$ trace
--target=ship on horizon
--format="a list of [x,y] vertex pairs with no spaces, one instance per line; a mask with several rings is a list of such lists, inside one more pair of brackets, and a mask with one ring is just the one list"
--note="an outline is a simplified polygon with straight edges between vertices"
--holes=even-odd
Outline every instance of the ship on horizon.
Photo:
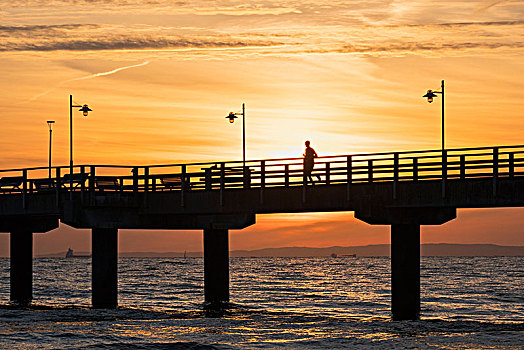
[[89,258],[92,256],[90,255],[75,255],[73,249],[69,248],[68,247],[68,251],[66,253],[65,257],[68,258]]

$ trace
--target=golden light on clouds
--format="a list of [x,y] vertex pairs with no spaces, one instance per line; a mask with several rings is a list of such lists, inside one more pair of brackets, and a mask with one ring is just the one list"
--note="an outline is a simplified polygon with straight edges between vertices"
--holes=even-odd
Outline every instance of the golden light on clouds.
[[[254,159],[301,156],[306,138],[320,155],[440,148],[440,100],[430,105],[421,97],[427,89],[438,89],[441,80],[446,79],[446,139],[448,147],[467,147],[524,143],[523,63],[524,5],[521,1],[462,1],[440,2],[416,1],[284,1],[268,0],[260,2],[214,1],[169,2],[164,0],[0,1],[0,89],[0,112],[3,130],[1,168],[39,166],[47,164],[47,119],[55,119],[54,158],[57,164],[68,163],[68,94],[72,94],[77,103],[87,103],[94,110],[86,119],[75,114],[75,163],[140,165],[192,161],[241,159],[241,123],[228,124],[224,116],[246,104],[247,158]],[[317,234],[317,246],[347,240],[337,225],[335,238],[324,239]],[[281,218],[271,224],[256,227],[275,228],[288,219]],[[279,239],[287,235],[279,230],[272,242],[286,243]],[[324,214],[319,220],[329,227],[330,218]],[[523,224],[522,219],[512,218],[514,225]],[[370,238],[371,243],[384,239]]]

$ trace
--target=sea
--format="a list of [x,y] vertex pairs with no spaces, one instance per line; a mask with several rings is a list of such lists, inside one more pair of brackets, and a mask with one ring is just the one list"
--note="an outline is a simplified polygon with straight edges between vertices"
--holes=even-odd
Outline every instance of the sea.
[[524,257],[421,257],[421,321],[392,321],[390,311],[390,259],[379,257],[338,257],[334,258],[230,258],[230,281],[231,303],[221,310],[206,311],[203,301],[203,260],[199,258],[119,258],[119,308],[112,310],[91,309],[91,259],[38,258],[33,261],[33,304],[25,309],[9,305],[9,258],[0,258],[0,349],[295,349],[524,349]]

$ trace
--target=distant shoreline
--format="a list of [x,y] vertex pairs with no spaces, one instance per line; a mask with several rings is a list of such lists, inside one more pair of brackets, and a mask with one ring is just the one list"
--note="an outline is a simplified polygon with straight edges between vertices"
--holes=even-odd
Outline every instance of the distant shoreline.
[[[390,244],[380,244],[378,245],[352,246],[343,247],[341,246],[336,246],[320,248],[298,247],[267,248],[254,250],[236,250],[230,251],[230,257],[329,257],[335,254],[338,258],[356,254],[356,257],[388,257],[390,252]],[[488,257],[507,256],[524,256],[524,246],[506,246],[491,244],[454,244],[441,243],[437,244],[421,244],[421,256],[427,257],[431,256],[438,257],[465,257],[484,256]],[[180,257],[184,257],[184,252],[120,252],[118,257],[156,257],[161,258]],[[66,251],[53,253],[35,255],[36,258],[55,257],[65,257]],[[186,257],[203,257],[202,252],[186,252]],[[90,254],[90,252],[78,252],[78,254]]]

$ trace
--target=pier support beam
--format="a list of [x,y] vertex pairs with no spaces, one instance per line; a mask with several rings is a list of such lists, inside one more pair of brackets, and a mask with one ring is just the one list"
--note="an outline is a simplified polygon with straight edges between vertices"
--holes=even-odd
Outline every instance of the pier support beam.
[[11,231],[10,236],[10,302],[21,305],[26,305],[30,303],[32,299],[32,271],[33,249],[33,233],[30,231]]
[[110,229],[92,228],[92,306],[95,308],[116,308],[118,303],[117,292],[117,269],[118,247],[118,229]]
[[420,225],[416,224],[391,224],[391,259],[392,277],[391,281],[392,295],[392,310],[393,320],[418,320],[420,316]]
[[204,236],[203,240],[204,244],[204,286],[205,302],[216,304],[229,301],[229,250],[228,229],[204,229]]

